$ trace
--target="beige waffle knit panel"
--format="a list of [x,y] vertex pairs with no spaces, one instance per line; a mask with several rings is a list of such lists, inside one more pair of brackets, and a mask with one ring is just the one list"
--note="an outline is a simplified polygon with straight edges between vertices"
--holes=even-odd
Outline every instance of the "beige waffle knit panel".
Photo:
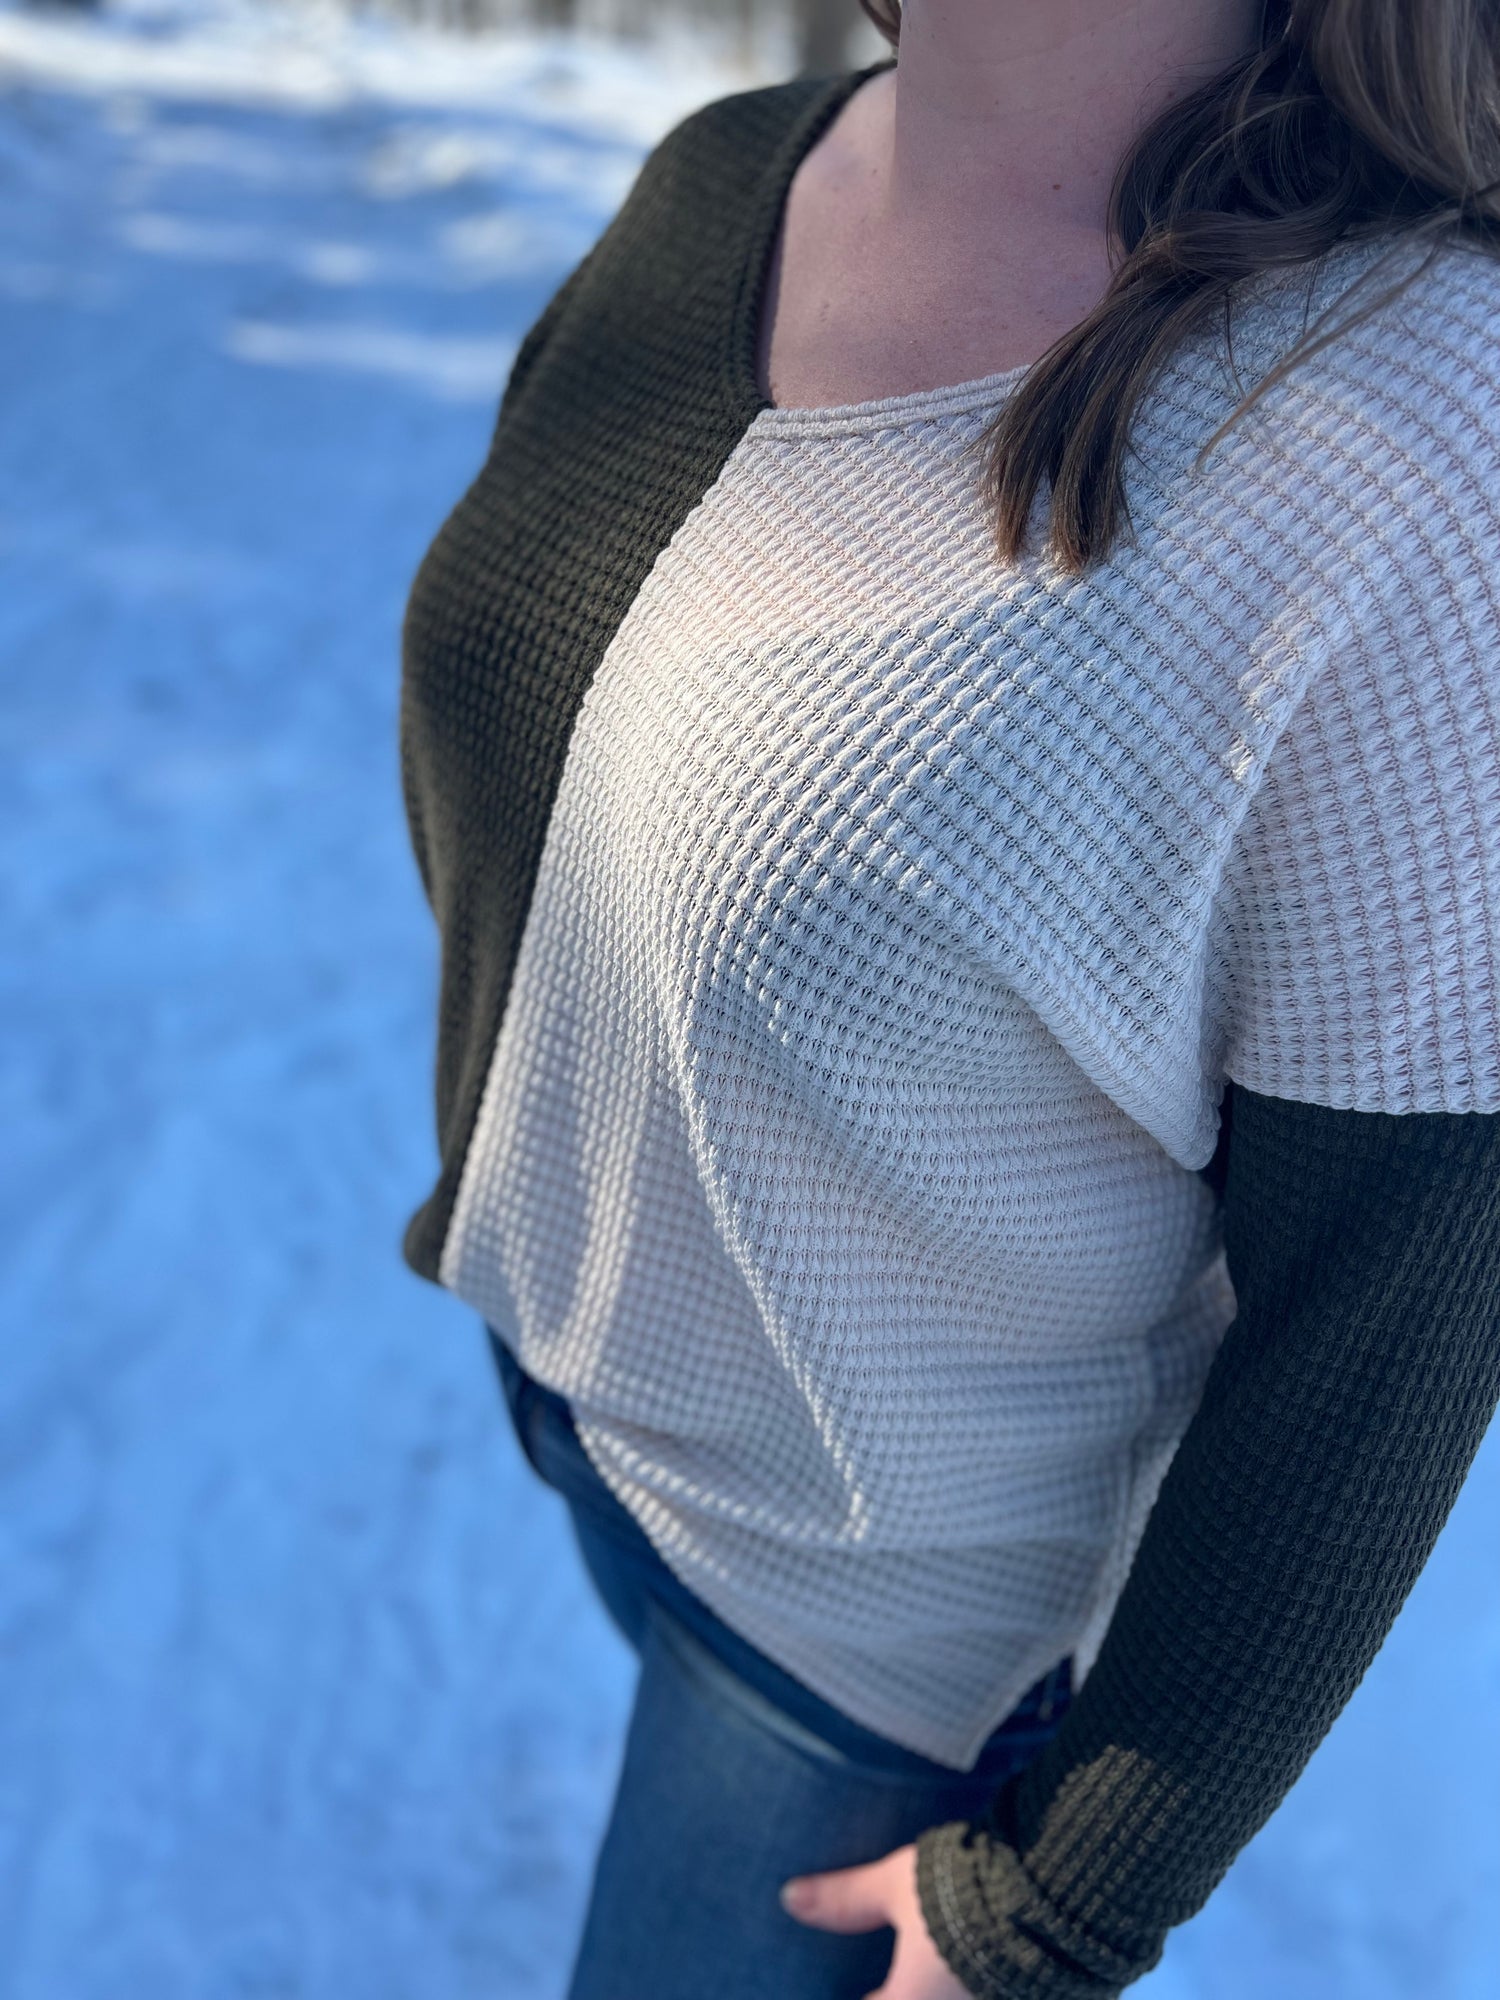
[[[858,1722],[960,1770],[1035,1678],[1069,1649],[1086,1676],[1159,1484],[1234,1308],[1205,1163],[1225,1074],[1256,1090],[1362,1110],[1500,1110],[1496,986],[1500,861],[1497,734],[1495,267],[1450,257],[1404,303],[1310,360],[1193,475],[1192,454],[1236,400],[1217,336],[1185,348],[1138,423],[1132,542],[1080,579],[1044,554],[1001,567],[976,495],[972,446],[1010,378],[824,412],[763,411],[659,558],[607,651],[579,714],[443,1263],[443,1282],[486,1316],[533,1374],[571,1399],[589,1457],[677,1575],[735,1629]],[[1253,295],[1234,344],[1241,369],[1279,353],[1301,321],[1302,289],[1270,283]],[[1320,304],[1369,260],[1362,252],[1325,268]]]

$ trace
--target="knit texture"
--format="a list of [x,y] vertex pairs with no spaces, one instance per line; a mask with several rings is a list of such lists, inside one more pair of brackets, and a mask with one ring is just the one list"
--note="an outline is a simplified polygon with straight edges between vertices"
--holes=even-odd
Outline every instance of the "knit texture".
[[[923,1909],[943,1952],[976,1993],[1107,1992],[1143,1969],[1198,1890],[1200,1864],[1281,1795],[1287,1703],[1316,1730],[1326,1653],[1305,1644],[1290,1693],[1276,1619],[1237,1576],[1235,1642],[1256,1635],[1237,1739],[1212,1739],[1226,1811],[1180,1821],[1119,1777],[1138,1768],[1106,1662],[1139,1577],[1159,1743],[1210,1727],[1179,1560],[1145,1563],[1155,1535],[1214,1536],[1212,1516],[1165,1507],[1235,1346],[1280,1351],[1231,1211],[1258,1214],[1290,1180],[1274,1145],[1236,1151],[1241,1101],[1328,1155],[1369,1161],[1368,1120],[1452,1171],[1461,1205],[1472,1164],[1429,1135],[1500,1109],[1496,920],[1500,867],[1493,556],[1500,477],[1493,262],[1451,252],[1398,303],[1304,364],[1196,471],[1193,456],[1241,391],[1371,260],[1366,246],[1244,289],[1231,350],[1213,327],[1174,357],[1136,426],[1131,541],[1082,579],[1037,554],[1003,567],[986,541],[966,451],[1003,380],[825,412],[769,411],[753,380],[756,316],[778,209],[796,161],[864,73],[721,99],[667,135],[612,224],[521,345],[486,463],[415,578],[404,634],[402,769],[417,858],[442,931],[438,1184],[406,1233],[408,1261],[481,1307],[539,1378],[571,1397],[590,1456],[686,1581],[765,1650],[865,1723],[961,1768],[1016,1693],[1071,1647],[1081,1691],[1025,1820],[934,1832],[922,1842]],[[1398,1505],[1424,1554],[1477,1440],[1482,1381],[1457,1419],[1407,1412],[1431,1449]],[[1440,1313],[1493,1350],[1492,1266],[1453,1293],[1402,1238],[1408,1314]],[[1304,1353],[1339,1375],[1368,1314],[1310,1283]],[[1260,1580],[1320,1574],[1316,1517]],[[1348,1643],[1369,1657],[1400,1600],[1384,1593]]]
[[844,98],[875,66],[829,82],[813,80],[746,92],[691,113],[653,149],[618,213],[522,342],[501,403],[488,458],[439,529],[413,579],[402,628],[401,775],[412,844],[441,935],[436,1097],[440,1174],[404,1233],[403,1251],[413,1270],[433,1283],[500,1021],[570,730],[584,689],[657,554],[718,473],[760,402],[754,376],[755,308],[775,238],[775,196]]
[[[1212,1152],[1224,1075],[1293,1098],[1401,1112],[1500,1106],[1491,903],[1500,902],[1500,779],[1490,578],[1436,566],[1430,424],[1404,442],[1412,492],[1392,508],[1380,456],[1358,477],[1318,442],[1336,418],[1374,424],[1385,328],[1325,362],[1199,478],[1184,462],[1234,400],[1217,336],[1183,350],[1137,429],[1136,544],[1077,581],[1042,556],[999,574],[971,451],[1005,380],[828,411],[761,411],[637,591],[580,703],[440,1273],[572,1407],[591,1460],[681,1579],[763,1652],[865,1725],[961,1770],[1037,1676],[1070,1650],[1084,1683],[1157,1487],[1234,1309],[1212,1195],[1195,1173]],[[1241,313],[1236,352],[1282,345],[1289,302],[1273,290]],[[1463,270],[1423,306],[1461,326]]]
[[1213,1363],[1200,1406],[1166,1477],[1089,1683],[1040,1757],[1002,1788],[986,1816],[931,1829],[917,1840],[919,1897],[930,1931],[956,1975],[982,2000],[1103,2000],[1157,1963],[1170,1927],[1193,1915],[1285,1794],[1361,1680],[1428,1556],[1500,1399],[1500,1120],[1479,1114],[1388,1117],[1271,1099],[1236,1089],[1228,1163],[1225,1238],[1240,1310]]
[[[1103,1093],[1014,986],[1010,953],[1018,907],[994,827],[1036,807],[1039,703],[1057,718],[1070,695],[1022,683],[963,449],[982,419],[969,409],[807,436],[759,418],[637,594],[580,707],[443,1262],[441,1278],[503,1334],[528,1372],[568,1399],[589,1456],[683,1581],[755,1645],[865,1725],[960,1769],[1039,1675],[1071,1648],[1078,1678],[1158,1476],[1232,1311],[1210,1191]],[[1074,970],[1078,993],[1101,1013],[1108,1000],[1087,963]]]

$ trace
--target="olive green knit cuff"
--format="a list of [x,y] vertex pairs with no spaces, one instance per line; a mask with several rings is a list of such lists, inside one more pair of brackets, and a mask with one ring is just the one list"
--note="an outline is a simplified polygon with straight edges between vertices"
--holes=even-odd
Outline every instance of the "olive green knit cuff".
[[1069,1918],[1033,1881],[1017,1853],[978,1821],[950,1821],[925,1830],[916,1841],[917,1890],[924,1923],[947,1965],[978,2000],[1114,2000],[1126,1984],[1148,1971],[1161,1955],[1160,1945],[1148,1958],[1127,1957]]

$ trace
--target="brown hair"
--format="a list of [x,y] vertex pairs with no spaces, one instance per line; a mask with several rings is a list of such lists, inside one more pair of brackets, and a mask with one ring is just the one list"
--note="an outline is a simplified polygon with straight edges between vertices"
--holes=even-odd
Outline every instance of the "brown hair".
[[[1174,348],[1221,305],[1227,316],[1235,284],[1274,267],[1309,263],[1341,242],[1391,233],[1393,243],[1430,236],[1427,258],[1349,317],[1326,331],[1319,320],[1241,401],[1199,452],[1198,464],[1233,424],[1296,364],[1397,296],[1449,242],[1500,250],[1500,0],[1264,0],[1258,47],[1154,119],[1136,138],[1117,170],[1107,210],[1114,272],[1099,304],[1034,363],[983,435],[984,489],[1004,561],[1022,553],[1028,516],[1044,477],[1050,484],[1050,547],[1075,574],[1108,552],[1128,520],[1123,467],[1131,420],[1143,395]],[[900,0],[859,0],[860,7],[894,48],[900,36]]]

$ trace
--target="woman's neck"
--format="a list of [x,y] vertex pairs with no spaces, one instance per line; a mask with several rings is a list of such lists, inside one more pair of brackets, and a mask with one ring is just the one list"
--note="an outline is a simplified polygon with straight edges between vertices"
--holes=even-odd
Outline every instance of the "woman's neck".
[[1256,45],[1262,0],[904,0],[898,66],[867,87],[864,115],[875,122],[875,148],[864,155],[877,179],[871,212],[897,234],[971,242],[995,232],[1001,216],[1010,216],[1024,238],[1048,227],[1103,232],[1113,174],[1133,138],[1159,111]]
[[856,89],[795,175],[769,275],[758,347],[760,380],[782,406],[823,407],[954,383],[1031,362],[1096,305],[1112,275],[1106,226],[1109,189],[1120,160],[1146,121],[1254,44],[1260,0],[905,0],[899,61]]

